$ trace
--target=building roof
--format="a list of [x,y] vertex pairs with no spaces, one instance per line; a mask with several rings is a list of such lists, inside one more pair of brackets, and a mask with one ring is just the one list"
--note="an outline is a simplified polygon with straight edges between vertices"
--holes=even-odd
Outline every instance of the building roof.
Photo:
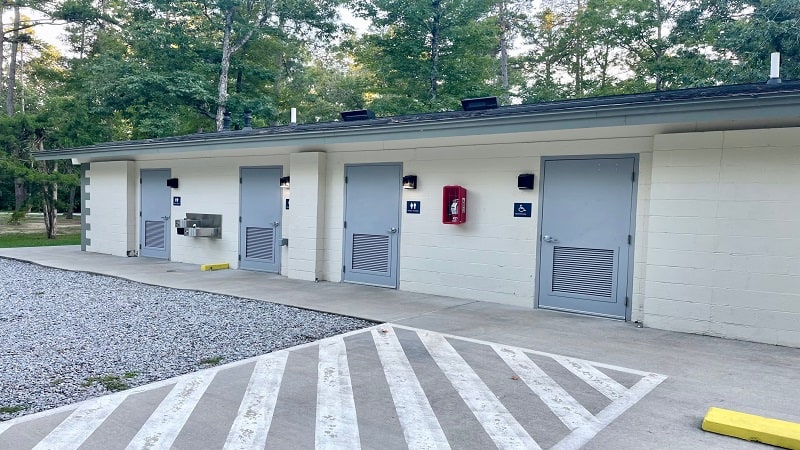
[[584,128],[657,124],[682,124],[750,122],[789,119],[792,126],[800,125],[800,80],[791,82],[732,85],[556,101],[506,106],[479,111],[452,111],[384,117],[349,122],[343,121],[277,126],[247,130],[200,133],[172,137],[103,143],[90,146],[67,149],[45,150],[36,154],[36,159],[44,160],[74,158],[88,160],[115,160],[129,158],[137,154],[181,152],[200,150],[218,150],[255,143],[261,147],[321,145],[339,143],[506,133]]

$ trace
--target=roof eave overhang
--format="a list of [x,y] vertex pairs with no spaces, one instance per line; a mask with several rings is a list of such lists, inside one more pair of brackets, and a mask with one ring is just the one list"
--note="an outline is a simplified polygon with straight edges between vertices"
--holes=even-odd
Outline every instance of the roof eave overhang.
[[761,121],[773,119],[797,118],[800,122],[800,92],[777,92],[673,101],[584,106],[546,111],[537,111],[469,117],[459,117],[401,123],[385,122],[380,123],[368,122],[359,126],[280,133],[260,133],[256,132],[205,134],[176,141],[150,140],[103,144],[89,147],[41,151],[34,156],[38,160],[74,159],[83,162],[98,160],[128,160],[145,155],[165,155],[199,151],[224,151],[253,145],[263,150],[276,147],[317,148],[338,144],[378,141],[441,138],[458,136],[498,134],[608,127],[630,127],[658,124],[676,124],[699,125],[705,123]]

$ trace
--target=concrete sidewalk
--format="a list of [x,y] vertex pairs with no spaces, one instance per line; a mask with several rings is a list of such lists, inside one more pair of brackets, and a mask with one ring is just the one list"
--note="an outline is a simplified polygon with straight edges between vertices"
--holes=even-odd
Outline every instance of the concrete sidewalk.
[[[562,362],[562,367],[538,360],[551,379],[568,390],[593,415],[607,406],[608,399],[598,399],[568,387],[575,383],[564,369],[564,359],[585,361],[632,391],[637,380],[628,378],[659,374],[668,377],[646,395],[626,405],[627,409],[590,437],[584,447],[597,449],[642,448],[696,449],[701,448],[762,448],[760,445],[700,431],[701,420],[710,405],[793,421],[800,421],[800,350],[641,328],[631,323],[347,284],[302,282],[268,274],[235,270],[200,272],[198,266],[140,258],[124,258],[80,252],[77,247],[46,248],[0,249],[0,256],[28,261],[47,266],[110,275],[144,283],[258,299],[396,324],[388,333],[394,332],[422,387],[451,444],[460,434],[471,438],[460,442],[491,443],[482,430],[464,431],[447,428],[474,419],[475,411],[452,399],[456,397],[431,381],[440,376],[421,343],[444,336],[470,366],[503,404],[512,405],[531,392],[507,391],[493,383],[508,378],[508,367],[493,363],[497,355],[486,349],[526,349],[528,356],[540,351]],[[344,341],[353,374],[356,411],[370,410],[397,400],[395,394],[373,382],[375,367],[381,368],[375,350],[380,351],[379,339],[368,334],[349,337]],[[316,367],[323,362],[328,343],[319,347],[291,350],[286,369],[289,375],[306,373],[313,367],[314,376],[306,382],[292,375],[294,387],[282,387],[279,405],[304,405],[315,400],[301,394],[317,390]],[[403,427],[386,425],[396,420],[390,410],[383,419],[358,417],[357,424],[363,446],[386,439],[384,448],[403,447]],[[541,418],[533,397],[509,412],[538,442],[554,444],[573,428],[560,431],[531,429]],[[229,403],[234,415],[258,361],[226,369],[218,377],[242,388],[238,398],[225,398],[227,390],[218,385],[219,404]],[[270,441],[289,445],[295,437],[304,444],[295,447],[315,447],[315,442],[307,440],[308,430],[287,422],[286,409],[275,412],[281,435]],[[70,414],[43,417],[41,427],[54,427]],[[216,421],[213,408],[202,413],[211,422]],[[429,348],[436,363],[443,367],[442,358]],[[15,448],[7,442],[0,435],[0,448]],[[142,399],[156,395],[161,385]],[[450,426],[441,411],[451,415]],[[298,397],[284,397],[287,393],[296,392]]]

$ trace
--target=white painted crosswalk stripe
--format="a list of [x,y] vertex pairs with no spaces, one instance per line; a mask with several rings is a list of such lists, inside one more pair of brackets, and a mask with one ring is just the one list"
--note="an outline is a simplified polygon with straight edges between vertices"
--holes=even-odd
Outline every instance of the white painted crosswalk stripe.
[[33,450],[43,450],[77,448],[100,426],[127,397],[126,395],[109,395],[98,399],[94,402],[84,404],[76,410],[47,436],[35,446]]
[[554,357],[554,359],[571,372],[608,398],[614,400],[621,398],[627,390],[627,388],[603,373],[595,367],[585,362],[563,357]]
[[666,379],[666,376],[651,373],[646,375],[630,389],[619,399],[613,402],[594,417],[597,419],[586,426],[575,430],[564,438],[551,449],[556,450],[576,450],[581,448],[585,445],[599,432],[628,409],[640,400]]
[[317,450],[350,449],[360,449],[360,443],[359,432],[345,344],[340,336],[320,343],[317,388],[317,402],[315,440],[315,445]]
[[193,376],[181,379],[167,395],[128,445],[127,450],[146,449],[150,450],[169,449],[178,435],[199,401],[212,381],[217,371],[206,370],[197,373]]
[[[131,449],[169,449],[190,419],[194,430],[210,417],[206,414],[192,415],[219,371],[251,364],[248,383],[236,382],[242,402],[225,405],[229,422],[207,428],[223,448],[240,450],[266,447],[274,429],[276,441],[289,446],[293,436],[313,436],[316,449],[359,449],[361,433],[370,443],[376,436],[376,429],[360,430],[359,426],[380,426],[371,415],[371,406],[396,416],[400,427],[386,427],[396,433],[391,442],[402,443],[413,449],[450,449],[454,442],[449,442],[451,418],[437,417],[439,405],[456,402],[481,425],[481,439],[490,439],[500,449],[538,449],[543,441],[560,450],[579,449],[667,378],[658,374],[532,350],[390,324],[386,324],[144,386],[107,396],[0,423],[0,448],[14,448],[13,436],[25,436],[25,425],[35,425],[39,418],[60,414],[66,417],[39,442],[35,449],[74,449],[94,441],[94,432],[108,440],[118,425],[106,419],[119,410],[124,418],[140,401],[137,394],[172,387],[131,441],[114,444]],[[524,383],[498,397],[480,376],[499,374],[506,378],[510,368]],[[508,392],[538,396],[546,407],[533,412],[504,406]],[[309,421],[299,421],[287,429],[273,426],[273,414],[281,420],[306,412],[292,409],[311,400]],[[305,357],[289,359],[291,353],[317,346],[316,372],[299,371]],[[348,351],[351,342],[363,350],[363,342],[354,336],[367,333],[377,353]],[[427,383],[432,371],[447,378],[451,386],[431,388]],[[373,389],[364,385],[374,376],[385,380],[389,390]],[[567,427],[540,427],[541,414],[553,415],[548,423],[556,424],[556,418]],[[471,351],[494,351],[500,359],[466,356]],[[427,352],[416,346],[413,352],[405,352],[411,342],[421,342]],[[630,389],[616,380],[620,376],[635,383]],[[297,394],[298,390],[316,393],[316,400]],[[285,395],[281,389],[288,377],[293,381]],[[356,392],[367,397],[354,398],[353,382],[358,383]],[[354,361],[355,379],[351,379],[350,357]],[[424,364],[430,357],[435,364]],[[522,396],[508,401],[522,401]]]
[[499,346],[492,346],[496,352],[516,374],[521,379],[570,430],[585,426],[590,422],[594,420],[594,416],[571,396],[527,356],[521,350],[517,349]]
[[511,414],[467,363],[446,340],[441,334],[423,331],[419,331],[418,335],[432,357],[442,371],[479,421],[489,436],[500,449],[539,449],[540,447]]
[[260,359],[256,363],[236,417],[226,440],[225,449],[243,450],[255,448],[261,448],[265,446],[284,372],[289,352],[281,351]]
[[410,364],[396,335],[392,329],[384,328],[380,330],[372,329],[372,334],[391,393],[407,444],[410,449],[447,449],[451,448],[425,393]]

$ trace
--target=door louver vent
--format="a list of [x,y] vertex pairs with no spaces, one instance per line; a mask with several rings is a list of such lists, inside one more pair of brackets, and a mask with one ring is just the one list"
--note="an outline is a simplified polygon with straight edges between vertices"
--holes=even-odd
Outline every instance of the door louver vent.
[[561,247],[554,247],[552,291],[573,294],[577,294],[607,298],[611,298],[613,294],[614,250]]
[[144,247],[148,248],[163,249],[165,248],[165,221],[149,221],[145,220],[145,238]]
[[364,270],[384,273],[388,273],[390,268],[389,253],[389,237],[384,235],[353,234],[352,262],[351,267],[356,270]]
[[245,256],[249,259],[256,259],[262,261],[274,261],[274,228],[269,228],[247,227],[246,232]]

